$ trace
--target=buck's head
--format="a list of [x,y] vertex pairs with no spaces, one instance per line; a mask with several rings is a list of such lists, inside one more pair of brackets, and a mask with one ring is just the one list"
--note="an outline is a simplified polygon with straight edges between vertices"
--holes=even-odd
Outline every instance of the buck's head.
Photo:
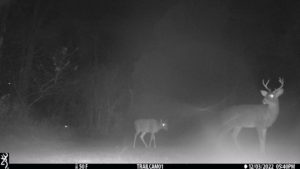
[[276,104],[278,103],[278,97],[282,95],[284,91],[283,88],[284,84],[284,80],[281,78],[279,78],[279,83],[282,85],[276,89],[272,91],[272,90],[267,86],[269,82],[269,79],[265,84],[264,80],[262,81],[263,85],[264,86],[266,90],[261,90],[261,94],[264,96],[263,103],[264,104],[269,104],[267,105]]
[[162,129],[167,130],[168,130],[168,125],[167,121],[162,121],[164,120],[160,119],[160,125]]

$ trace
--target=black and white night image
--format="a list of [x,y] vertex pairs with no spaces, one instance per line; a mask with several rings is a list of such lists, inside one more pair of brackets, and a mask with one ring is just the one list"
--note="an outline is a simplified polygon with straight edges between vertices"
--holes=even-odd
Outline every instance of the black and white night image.
[[9,153],[9,163],[86,163],[105,164],[129,163],[300,163],[300,1],[294,0],[0,0],[0,153]]

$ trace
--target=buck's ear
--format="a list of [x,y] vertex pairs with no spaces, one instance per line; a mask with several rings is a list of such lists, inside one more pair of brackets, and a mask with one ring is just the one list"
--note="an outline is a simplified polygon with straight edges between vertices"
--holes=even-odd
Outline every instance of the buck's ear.
[[261,95],[265,97],[268,93],[267,91],[263,90],[259,91],[261,92]]

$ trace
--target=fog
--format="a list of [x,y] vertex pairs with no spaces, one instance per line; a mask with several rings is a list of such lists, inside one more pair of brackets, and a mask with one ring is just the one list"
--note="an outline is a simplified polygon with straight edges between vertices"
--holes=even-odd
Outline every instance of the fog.
[[[144,112],[138,116],[145,118],[161,117],[168,120],[168,131],[162,130],[156,134],[156,148],[145,148],[139,137],[137,139],[136,148],[132,148],[135,129],[133,125],[121,134],[114,136],[101,136],[95,131],[89,134],[72,130],[71,126],[68,128],[53,128],[46,125],[39,128],[32,128],[24,133],[23,128],[17,129],[18,133],[9,133],[7,137],[3,139],[1,151],[8,151],[11,155],[11,163],[120,163],[138,163],[142,162],[177,163],[234,163],[257,162],[270,162],[281,163],[286,162],[299,163],[299,123],[291,117],[297,111],[290,108],[282,108],[280,114],[278,121],[268,131],[266,147],[266,154],[259,154],[259,147],[258,136],[255,129],[243,129],[239,136],[239,141],[242,147],[240,151],[237,149],[233,142],[231,135],[226,136],[220,141],[219,133],[221,128],[217,113],[200,111],[195,107],[166,98],[153,95],[148,95],[146,100],[140,100],[137,110]],[[149,144],[150,135],[145,136],[146,143]]]
[[[1,28],[4,45],[0,44],[1,67],[1,131],[0,152],[10,152],[10,163],[135,163],[146,162],[173,163],[243,163],[247,162],[300,163],[300,115],[300,100],[299,20],[299,2],[249,1],[244,2],[232,1],[129,1],[125,3],[120,1],[78,2],[63,0],[55,3],[45,12],[37,15],[36,19],[30,20],[32,16],[26,9],[46,9],[47,3],[41,3],[12,1],[0,2],[1,16],[11,29],[7,31]],[[279,105],[279,114],[274,123],[267,128],[265,153],[260,152],[259,136],[255,128],[243,128],[238,135],[239,149],[230,133],[220,136],[225,127],[223,118],[229,117],[231,107],[239,105],[255,105],[260,108],[266,106],[260,91],[267,90],[262,80],[269,81],[268,86],[272,91],[279,88],[281,82],[279,78],[284,78],[283,94],[270,104]],[[155,134],[157,147],[145,147],[138,135],[136,142],[136,148],[132,147],[136,128],[134,124],[136,119],[153,119],[165,121],[168,126],[168,130],[161,129]],[[62,47],[63,60],[54,64],[48,63],[56,58],[55,52]],[[20,16],[12,14],[13,9],[23,10],[25,23]],[[44,64],[49,73],[43,73],[39,68]],[[149,131],[144,138],[149,145],[150,136]],[[26,42],[34,44],[34,48],[26,47]],[[27,28],[27,23],[29,28],[22,31],[18,26],[22,25]],[[258,113],[246,109],[254,116]],[[26,64],[31,55],[31,64]],[[33,24],[36,31],[30,31]],[[36,37],[31,39],[28,32]],[[56,71],[50,71],[53,65]],[[146,125],[147,130],[154,129]],[[29,75],[27,80],[24,75]]]

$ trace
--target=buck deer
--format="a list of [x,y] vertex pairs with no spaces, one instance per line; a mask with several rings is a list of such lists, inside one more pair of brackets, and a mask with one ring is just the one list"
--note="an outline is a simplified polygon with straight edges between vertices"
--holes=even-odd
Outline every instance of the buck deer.
[[147,149],[148,146],[144,140],[144,136],[148,133],[152,134],[151,135],[149,143],[149,147],[151,147],[152,140],[153,142],[154,149],[155,147],[156,149],[155,134],[162,129],[167,130],[168,130],[167,123],[162,121],[163,120],[158,121],[154,119],[136,119],[134,123],[136,132],[134,138],[133,148],[135,148],[136,138],[141,132],[140,138],[144,144]]
[[260,90],[261,93],[264,98],[262,104],[254,105],[244,105],[234,106],[228,109],[224,113],[228,116],[223,122],[225,129],[222,135],[231,131],[232,131],[232,135],[234,142],[238,149],[240,149],[237,138],[242,128],[256,128],[258,134],[260,147],[260,152],[265,154],[265,146],[267,130],[276,120],[278,116],[279,112],[279,102],[278,97],[282,95],[284,91],[283,88],[284,84],[284,80],[281,78],[279,78],[280,87],[272,91],[268,86],[269,80],[265,83],[262,79],[262,83],[266,90]]

